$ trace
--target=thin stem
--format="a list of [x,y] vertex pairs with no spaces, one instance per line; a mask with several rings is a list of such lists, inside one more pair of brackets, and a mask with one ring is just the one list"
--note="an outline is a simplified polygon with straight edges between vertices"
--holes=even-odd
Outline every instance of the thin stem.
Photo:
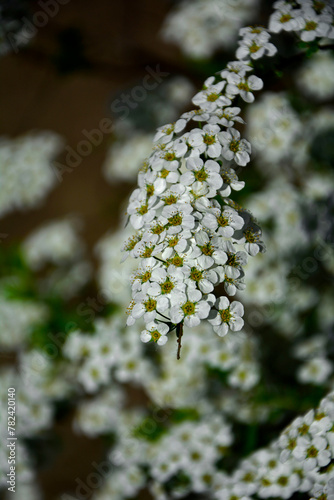
[[170,322],[166,323],[166,322],[157,318],[154,320],[162,323],[168,325],[170,324]]
[[155,259],[165,264],[167,263],[163,260],[155,256],[153,256]]
[[183,321],[176,326],[176,331],[178,347],[177,352],[177,358],[179,361],[180,357],[181,348],[182,346],[181,341],[183,334]]
[[168,320],[169,323],[170,321],[170,319],[161,313],[157,311],[158,314],[163,317],[167,320]]

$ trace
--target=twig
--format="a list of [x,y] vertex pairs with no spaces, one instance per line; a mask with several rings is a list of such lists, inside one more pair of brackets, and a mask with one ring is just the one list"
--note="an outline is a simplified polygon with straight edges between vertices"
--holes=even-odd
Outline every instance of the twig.
[[177,354],[177,358],[179,361],[180,357],[181,348],[182,346],[181,341],[183,334],[183,321],[176,326],[176,331],[178,347]]

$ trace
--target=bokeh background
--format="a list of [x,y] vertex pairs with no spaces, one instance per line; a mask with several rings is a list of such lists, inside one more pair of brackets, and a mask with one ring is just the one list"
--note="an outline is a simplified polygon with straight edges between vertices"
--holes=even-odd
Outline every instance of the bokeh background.
[[[106,321],[125,305],[128,268],[118,274],[118,248],[127,200],[136,183],[135,172],[149,152],[156,127],[175,120],[182,112],[192,109],[191,98],[206,78],[223,67],[233,56],[239,26],[251,23],[266,24],[273,2],[239,2],[234,16],[222,28],[213,9],[205,19],[200,13],[189,22],[189,32],[182,43],[175,43],[186,25],[185,18],[165,20],[182,2],[167,0],[68,0],[28,41],[15,49],[5,46],[9,33],[19,33],[23,18],[30,21],[41,9],[40,2],[1,2],[3,53],[0,59],[0,136],[1,160],[6,169],[6,143],[27,134],[41,134],[35,145],[28,141],[26,157],[15,156],[17,164],[38,162],[38,152],[45,146],[53,176],[44,194],[30,202],[3,202],[8,185],[0,180],[1,289],[0,322],[2,385],[6,391],[7,371],[29,363],[29,354],[49,346],[48,334],[69,336],[74,330],[93,331],[96,317]],[[163,363],[157,350],[150,347],[140,355],[145,363],[138,368],[139,375],[129,375],[133,367],[115,379],[126,396],[125,411],[140,407],[135,422],[149,413],[152,402],[171,409],[176,421],[193,421],[197,399],[209,407],[214,399],[218,413],[235,419],[236,449],[226,461],[231,471],[239,458],[266,444],[295,416],[313,406],[333,387],[333,289],[334,259],[332,230],[333,202],[334,59],[332,50],[318,57],[317,67],[305,75],[313,53],[295,59],[288,39],[282,39],[280,49],[283,56],[278,68],[261,67],[269,94],[261,96],[254,111],[246,109],[247,135],[254,144],[253,163],[239,176],[247,185],[237,200],[248,205],[263,227],[268,252],[249,268],[248,288],[237,297],[247,306],[249,337],[240,337],[235,346],[202,342],[200,330],[193,350],[185,348],[183,369],[175,368],[174,345],[169,348]],[[35,476],[36,492],[27,490],[26,497],[65,500],[64,493],[75,495],[76,478],[86,478],[92,471],[92,463],[104,460],[120,425],[128,418],[120,411],[110,431],[85,431],[78,423],[78,406],[95,398],[101,386],[91,387],[67,366],[65,383],[73,384],[65,396],[52,399],[52,415],[34,429],[34,411],[24,417],[31,429],[23,438]],[[80,141],[86,140],[85,131],[95,131],[106,118],[115,126],[73,169],[60,172],[60,165],[65,165],[69,149],[77,151]],[[115,102],[138,87],[155,68],[168,75],[140,101],[133,100],[125,120]],[[14,324],[15,309],[8,308],[8,301],[18,301],[18,310],[26,300],[41,304],[50,311],[46,321],[40,308],[19,326]],[[66,218],[77,237],[56,225],[47,245],[48,235],[29,243],[28,236],[47,222]],[[151,377],[159,365],[161,380],[154,387],[142,374],[151,355]],[[27,182],[22,168],[21,184],[31,190],[41,179],[39,170]],[[45,376],[51,385],[61,377],[63,353],[56,370]],[[171,396],[181,377],[187,380],[177,399]],[[146,486],[127,498],[151,498]],[[189,374],[203,356],[200,374]],[[199,498],[200,492],[186,491],[187,498]],[[112,335],[122,327],[113,323]],[[119,410],[119,401],[108,403]],[[202,33],[199,27],[201,20],[206,23]],[[73,361],[70,346],[68,366]],[[53,254],[63,256],[53,262]],[[247,366],[246,374],[237,369]],[[243,395],[234,397],[234,389]],[[46,267],[39,266],[45,259]]]

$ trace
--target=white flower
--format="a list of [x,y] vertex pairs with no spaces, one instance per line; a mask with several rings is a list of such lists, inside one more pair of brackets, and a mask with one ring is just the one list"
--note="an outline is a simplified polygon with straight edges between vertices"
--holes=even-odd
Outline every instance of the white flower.
[[226,69],[222,71],[221,71],[220,75],[222,79],[226,79],[228,83],[234,83],[240,81],[240,77],[241,78],[245,77],[246,73],[250,71],[252,71],[252,67],[246,62],[242,61],[235,61],[228,63]]
[[308,472],[314,470],[318,467],[323,467],[329,464],[331,457],[331,453],[328,448],[327,440],[323,437],[319,436],[316,436],[311,440],[305,437],[297,437],[297,445],[294,449],[292,453],[297,460],[302,462],[303,469]]
[[158,312],[164,313],[169,306],[169,302],[167,298],[162,296],[158,297],[154,297],[144,292],[134,294],[134,302],[130,305],[128,310],[129,316],[128,315],[127,325],[130,326],[139,318],[143,316],[146,323],[149,322],[154,321]]
[[185,326],[191,327],[198,326],[202,320],[208,317],[210,310],[210,303],[206,300],[202,300],[202,294],[199,290],[193,289],[195,290],[188,289],[187,294],[180,294],[179,298],[178,303],[172,306],[170,310],[170,318],[173,323],[177,324],[184,320]]
[[245,182],[239,180],[234,170],[226,165],[227,162],[224,162],[220,169],[220,174],[223,180],[223,185],[219,192],[220,196],[226,197],[230,196],[232,189],[236,191],[240,191],[245,186]]
[[209,237],[208,233],[204,231],[198,231],[195,235],[196,246],[191,256],[196,258],[199,264],[203,269],[207,269],[213,266],[214,264],[221,265],[225,264],[227,260],[227,254],[217,244],[213,244],[212,240]]
[[185,229],[193,229],[195,225],[195,220],[192,214],[193,210],[192,206],[189,204],[185,204],[175,203],[177,204],[165,206],[162,211],[162,217],[163,223],[169,226],[167,230],[168,234],[175,234],[180,232]]
[[331,24],[331,17],[326,15],[318,16],[312,8],[305,8],[300,19],[301,38],[304,42],[308,42],[312,41],[317,37],[325,37],[328,31]]
[[299,29],[300,25],[299,14],[300,16],[300,9],[293,9],[292,5],[288,4],[289,3],[283,1],[278,4],[276,2],[274,5],[277,10],[270,16],[269,27],[269,31],[274,33],[278,33],[283,30],[286,31],[295,31]]
[[220,136],[220,140],[223,146],[222,155],[226,160],[234,160],[237,164],[241,166],[245,166],[250,160],[251,147],[249,142],[244,139],[240,139],[240,134],[238,130],[231,128],[225,132],[221,132]]
[[236,95],[240,94],[241,98],[248,103],[252,103],[255,99],[252,91],[257,90],[261,90],[263,87],[263,81],[255,75],[251,75],[249,78],[243,77],[243,78],[238,75],[234,83],[227,84],[226,91],[227,95],[232,98]]
[[249,38],[247,37],[239,42],[240,47],[237,49],[236,56],[239,60],[250,58],[255,60],[261,58],[265,55],[270,56],[270,57],[275,55],[277,51],[276,47],[272,43],[268,42],[269,36],[268,32],[262,32],[261,34],[255,37]]
[[334,60],[333,55],[329,52],[323,51],[319,51],[312,56],[302,67],[298,72],[295,80],[298,86],[303,93],[312,97],[318,100],[324,100],[331,99],[334,95],[334,88],[333,84],[334,76]]
[[141,291],[143,288],[145,292],[149,285],[150,280],[152,275],[152,271],[157,267],[161,267],[161,263],[152,257],[143,260],[140,264],[140,266],[135,272],[132,277],[132,290],[136,292]]
[[186,124],[186,120],[181,118],[182,119],[178,119],[175,123],[171,123],[157,129],[157,131],[154,137],[154,142],[160,142],[166,144],[172,140],[173,140],[174,136],[174,134],[178,134],[179,133],[185,128]]
[[226,82],[222,81],[214,84],[215,78],[211,77],[205,81],[204,86],[204,90],[199,92],[193,97],[192,102],[204,110],[208,112],[212,112],[216,109],[230,104],[232,102],[225,96],[221,94],[225,86]]
[[153,220],[155,216],[156,212],[152,207],[153,207],[156,201],[156,197],[154,195],[147,200],[146,192],[138,189],[133,192],[130,198],[128,208],[128,213],[130,216],[130,221],[133,227],[138,230],[142,228],[144,224]]
[[168,341],[167,334],[170,328],[166,324],[162,323],[151,322],[146,325],[146,329],[142,331],[140,336],[141,340],[145,343],[151,340],[155,341],[159,345],[163,345]]
[[227,266],[225,270],[224,271],[224,279],[223,277],[224,284],[224,288],[227,294],[233,297],[236,293],[237,289],[242,290],[246,287],[245,283],[243,281],[243,273],[241,274],[240,270]]
[[220,127],[217,125],[204,125],[203,129],[195,129],[190,133],[188,141],[191,143],[191,139],[195,140],[200,153],[205,153],[211,158],[219,158],[221,151],[221,145],[219,141],[219,137]]
[[225,208],[222,210],[215,206],[213,208],[209,208],[205,214],[201,222],[204,227],[210,230],[216,232],[217,236],[231,237],[236,229],[242,228],[244,224],[244,220],[237,213],[234,209],[230,208]]
[[165,145],[162,145],[160,149],[154,153],[150,159],[149,158],[149,163],[154,171],[160,171],[164,169],[171,171],[176,171],[180,165],[180,161],[185,155],[188,149],[187,145],[185,143],[182,139],[176,139],[175,141],[171,141]]
[[161,201],[159,202],[159,206],[164,205],[174,205],[177,203],[190,203],[190,196],[188,192],[184,186],[179,182],[178,184],[174,184],[169,188],[164,191],[161,196]]
[[102,385],[108,383],[110,378],[109,367],[106,363],[101,363],[101,359],[97,358],[87,360],[84,364],[79,370],[78,375],[78,379],[81,383],[87,392],[92,393],[96,391]]
[[213,325],[215,332],[220,336],[225,336],[230,328],[233,331],[239,331],[243,326],[244,322],[242,318],[244,311],[243,305],[237,301],[230,303],[227,297],[221,297],[216,300],[215,306],[218,311],[211,311],[209,319],[209,323]]
[[187,160],[187,168],[191,170],[181,175],[180,182],[186,186],[190,186],[197,182],[203,183],[207,183],[210,190],[206,197],[212,197],[216,195],[217,191],[222,185],[223,182],[220,175],[219,176],[220,167],[218,163],[212,160],[207,160],[204,164],[204,161],[200,158],[192,157]]
[[167,268],[167,270],[161,267],[155,269],[151,274],[150,283],[148,288],[147,293],[153,297],[157,297],[163,295],[172,301],[173,301],[174,296],[180,292],[184,292],[185,288],[183,269],[182,271],[178,268],[172,265]]
[[50,132],[43,131],[38,133],[32,133],[13,139],[9,139],[6,137],[1,137],[0,146],[0,176],[1,180],[0,203],[0,217],[14,210],[33,207],[42,202],[47,194],[54,186],[57,182],[57,177],[59,174],[56,162],[53,166],[52,162],[62,149],[63,143],[63,139],[59,136]]
[[259,382],[260,376],[259,371],[255,363],[244,363],[240,362],[242,363],[232,371],[228,377],[228,383],[233,387],[237,387],[245,391],[249,390],[255,386]]
[[228,128],[233,127],[234,122],[244,123],[244,120],[238,116],[241,110],[239,107],[226,107],[222,109],[218,109],[210,116],[209,123],[212,124],[219,124],[224,126]]
[[165,260],[169,259],[174,253],[183,253],[187,251],[190,245],[191,234],[190,230],[184,230],[178,233],[166,236],[164,243],[164,248],[162,252],[162,258]]
[[135,258],[140,257],[144,259],[149,259],[160,253],[163,247],[163,243],[155,244],[158,239],[158,235],[153,235],[149,238],[153,241],[147,241],[143,239],[136,243],[132,253]]
[[185,282],[188,286],[188,290],[197,286],[201,291],[202,293],[206,294],[210,293],[213,289],[218,280],[218,277],[215,271],[211,270],[206,270],[200,267],[196,260],[188,265],[183,266],[182,270],[184,274],[185,278]]
[[226,263],[225,268],[229,267],[238,269],[243,266],[247,264],[248,260],[247,254],[243,251],[236,252],[234,245],[230,241],[226,241],[222,238],[218,237],[213,238],[213,243],[219,245],[221,249],[226,252],[228,258]]
[[317,385],[323,385],[333,371],[333,367],[332,363],[323,357],[318,357],[308,361],[301,366],[298,370],[297,375],[298,380],[303,383],[309,383]]

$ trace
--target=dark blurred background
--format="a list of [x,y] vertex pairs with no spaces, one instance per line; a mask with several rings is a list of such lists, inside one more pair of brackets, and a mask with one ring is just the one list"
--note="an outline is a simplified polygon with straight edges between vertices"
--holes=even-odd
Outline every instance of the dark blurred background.
[[[0,135],[14,137],[32,130],[50,130],[58,133],[65,138],[65,143],[75,149],[78,143],[85,138],[81,131],[97,129],[102,118],[112,118],[110,104],[114,95],[124,89],[137,85],[147,73],[145,67],[155,68],[159,64],[162,71],[177,74],[184,70],[180,53],[176,48],[166,44],[159,36],[159,29],[171,5],[171,0],[122,0],[70,0],[62,6],[55,1],[60,10],[43,27],[39,28],[29,44],[0,58],[0,106],[1,110]],[[69,174],[65,173],[62,179],[51,192],[41,210],[37,208],[23,213],[16,212],[1,220],[1,232],[9,235],[6,244],[24,237],[39,224],[49,219],[58,218],[70,213],[76,213],[84,218],[87,242],[91,245],[108,229],[118,222],[120,200],[125,198],[131,187],[117,183],[117,190],[103,179],[101,169],[110,137],[107,133],[102,143]],[[23,18],[27,19],[42,9],[38,2],[25,2]],[[2,2],[12,13],[15,9],[16,1]],[[24,3],[18,2],[17,13]]]

